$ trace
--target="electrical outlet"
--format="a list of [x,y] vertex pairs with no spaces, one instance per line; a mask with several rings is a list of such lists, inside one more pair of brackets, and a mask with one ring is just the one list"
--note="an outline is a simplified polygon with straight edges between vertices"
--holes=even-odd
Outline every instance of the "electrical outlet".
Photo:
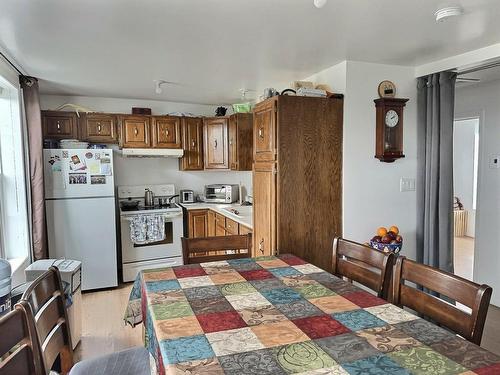
[[489,168],[494,169],[496,169],[500,168],[500,155],[493,155],[490,157],[489,164]]
[[416,183],[414,178],[403,178],[403,176],[400,180],[400,192],[406,192],[415,191],[416,187]]

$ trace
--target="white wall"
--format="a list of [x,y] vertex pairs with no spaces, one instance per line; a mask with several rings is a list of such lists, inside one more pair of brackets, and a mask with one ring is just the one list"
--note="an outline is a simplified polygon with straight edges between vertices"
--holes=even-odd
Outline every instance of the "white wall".
[[500,307],[500,228],[500,169],[489,167],[489,159],[494,155],[500,155],[500,108],[499,104],[500,90],[500,80],[458,89],[456,91],[455,118],[480,117],[479,134],[480,141],[479,148],[479,165],[476,225],[476,235],[474,259],[474,281],[492,286],[493,290],[492,303]]
[[[410,67],[395,66],[349,61],[347,65],[347,73],[344,114],[344,161],[343,165],[344,207],[344,236],[360,241],[369,240],[375,233],[376,227],[397,225],[404,239],[402,254],[412,258],[416,257],[416,192],[399,192],[400,177],[416,178],[416,81],[414,77],[414,69]],[[405,158],[397,160],[393,163],[383,163],[374,158],[375,150],[375,131],[376,127],[374,99],[378,97],[377,90],[379,82],[387,79],[393,81],[397,88],[397,97],[409,99],[404,112],[404,150]]]
[[[343,236],[361,242],[369,241],[379,226],[398,225],[404,240],[402,254],[414,259],[416,254],[416,192],[399,192],[400,177],[416,178],[416,84],[414,68],[361,62],[347,61],[320,72],[308,78],[318,83],[328,83],[335,91],[345,93],[344,108],[343,182]],[[377,89],[380,82],[388,78],[396,84],[398,97],[409,98],[404,114],[404,152],[406,157],[391,163],[383,163],[374,158],[375,150],[376,111],[373,100],[378,97]]]
[[[178,160],[169,158],[124,158],[116,151],[115,156],[115,185],[133,185],[152,184],[173,183],[178,190],[183,188],[195,190],[197,193],[201,193],[205,184],[216,183],[242,184],[246,193],[251,193],[252,187],[252,182],[251,172],[221,172],[205,171],[187,172],[179,171]],[[128,99],[90,97],[70,96],[42,95],[40,99],[42,109],[54,109],[65,103],[70,103],[80,105],[96,111],[122,113],[130,113],[132,107],[146,107],[151,108],[153,114],[166,114],[170,112],[188,112],[198,115],[210,116],[214,114],[215,107],[211,106],[183,103]]]

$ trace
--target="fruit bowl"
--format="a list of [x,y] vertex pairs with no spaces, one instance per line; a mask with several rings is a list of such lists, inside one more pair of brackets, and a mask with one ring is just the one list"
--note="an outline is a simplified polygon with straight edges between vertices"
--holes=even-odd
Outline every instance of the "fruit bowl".
[[392,252],[396,254],[398,254],[401,250],[403,243],[402,241],[398,243],[394,244],[380,242],[371,240],[370,243],[371,247],[380,251],[387,252]]

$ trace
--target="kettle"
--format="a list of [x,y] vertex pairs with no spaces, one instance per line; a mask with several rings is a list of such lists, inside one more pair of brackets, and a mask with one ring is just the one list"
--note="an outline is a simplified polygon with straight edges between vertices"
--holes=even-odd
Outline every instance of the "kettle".
[[144,201],[145,206],[148,207],[154,206],[154,193],[149,189],[145,189],[145,194]]

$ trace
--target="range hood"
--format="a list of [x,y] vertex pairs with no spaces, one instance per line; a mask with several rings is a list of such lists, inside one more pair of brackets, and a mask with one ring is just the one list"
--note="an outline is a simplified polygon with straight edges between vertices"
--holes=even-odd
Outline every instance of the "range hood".
[[168,157],[179,158],[183,156],[184,151],[181,149],[171,149],[149,148],[123,148],[122,153],[123,157]]

